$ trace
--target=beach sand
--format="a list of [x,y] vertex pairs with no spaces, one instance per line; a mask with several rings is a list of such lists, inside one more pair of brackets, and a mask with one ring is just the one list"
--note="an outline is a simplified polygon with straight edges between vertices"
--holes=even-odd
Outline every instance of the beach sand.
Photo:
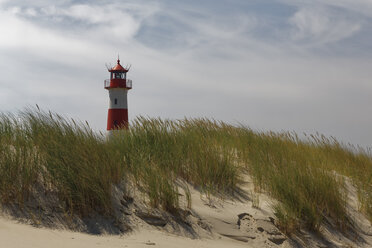
[[246,244],[226,238],[218,239],[194,239],[182,237],[156,230],[143,230],[135,231],[130,234],[122,235],[92,235],[81,233],[62,230],[54,230],[43,228],[37,228],[29,225],[17,223],[13,221],[0,218],[0,247],[9,248],[60,248],[64,247],[77,248],[89,247],[92,248],[105,247],[114,248],[131,247],[135,248],[140,247],[165,247],[163,248],[191,247],[195,248],[199,247],[203,247],[207,248],[211,247],[247,247]]

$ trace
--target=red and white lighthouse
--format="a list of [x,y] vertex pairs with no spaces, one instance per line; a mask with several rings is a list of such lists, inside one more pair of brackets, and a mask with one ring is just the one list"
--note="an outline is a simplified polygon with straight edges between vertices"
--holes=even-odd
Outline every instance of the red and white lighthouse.
[[109,94],[109,104],[107,124],[107,130],[110,131],[117,129],[124,128],[128,128],[128,109],[127,96],[128,90],[132,89],[132,80],[126,78],[126,74],[129,70],[129,68],[124,68],[120,63],[120,59],[118,58],[116,66],[107,69],[110,73],[110,79],[106,79],[104,82],[104,88],[108,90]]

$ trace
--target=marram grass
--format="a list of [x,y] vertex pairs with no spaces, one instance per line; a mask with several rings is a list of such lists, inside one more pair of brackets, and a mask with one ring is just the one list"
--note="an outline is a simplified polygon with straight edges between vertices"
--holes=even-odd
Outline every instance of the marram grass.
[[[57,193],[60,201],[67,212],[80,214],[84,216],[96,212],[108,215],[112,214],[111,198],[112,186],[129,181],[145,194],[149,205],[175,214],[180,207],[177,179],[185,180],[207,194],[212,194],[220,192],[233,193],[239,186],[245,173],[251,174],[257,189],[264,190],[277,200],[274,210],[282,230],[292,232],[302,227],[318,229],[325,219],[343,229],[349,222],[346,207],[347,192],[344,180],[348,177],[358,189],[360,209],[372,221],[372,155],[360,148],[346,147],[335,140],[319,136],[310,136],[306,139],[299,139],[295,133],[265,133],[255,132],[243,126],[234,126],[206,119],[167,120],[139,117],[132,122],[129,130],[117,132],[108,139],[104,135],[92,131],[88,124],[78,123],[55,114],[32,109],[28,109],[16,116],[9,114],[2,114],[0,118],[0,200],[3,204],[15,203],[21,206],[32,196],[31,191],[42,184],[45,191],[52,190]],[[191,207],[191,197],[185,197],[189,201],[187,205]]]

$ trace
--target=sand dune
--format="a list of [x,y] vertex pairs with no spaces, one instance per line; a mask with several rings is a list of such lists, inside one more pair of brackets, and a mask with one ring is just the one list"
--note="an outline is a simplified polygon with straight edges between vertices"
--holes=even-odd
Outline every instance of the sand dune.
[[352,235],[342,234],[331,227],[322,227],[317,235],[307,231],[303,231],[295,236],[288,237],[279,231],[275,224],[274,215],[270,205],[275,201],[263,193],[257,195],[253,190],[253,184],[247,175],[241,191],[233,197],[207,197],[195,189],[191,189],[192,207],[186,219],[187,223],[185,228],[174,223],[164,222],[141,212],[138,208],[129,209],[127,214],[133,230],[121,235],[93,235],[65,230],[44,228],[20,223],[9,216],[3,215],[0,219],[0,247],[14,248],[73,247],[154,247],[178,247],[182,248],[191,247],[222,247],[344,247],[372,247],[372,232],[371,223],[362,216],[357,210],[356,192],[351,184],[347,184],[349,188],[349,210],[358,225],[358,231]]

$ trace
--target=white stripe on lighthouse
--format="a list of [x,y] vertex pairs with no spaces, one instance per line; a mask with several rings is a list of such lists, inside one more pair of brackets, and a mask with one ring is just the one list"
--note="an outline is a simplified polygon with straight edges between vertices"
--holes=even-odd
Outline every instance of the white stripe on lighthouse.
[[122,88],[113,88],[109,89],[109,109],[126,109],[128,108],[127,99],[127,90]]

